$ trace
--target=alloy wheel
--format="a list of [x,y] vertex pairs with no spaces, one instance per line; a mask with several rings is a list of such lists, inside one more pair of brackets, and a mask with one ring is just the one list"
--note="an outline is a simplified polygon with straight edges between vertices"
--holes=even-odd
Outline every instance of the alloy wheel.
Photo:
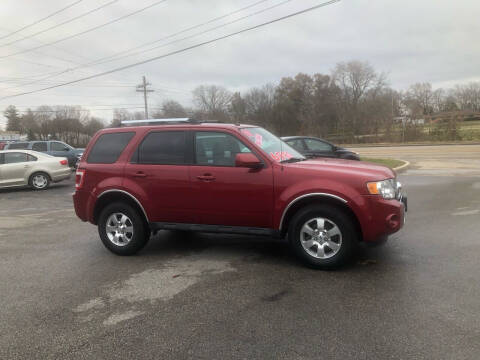
[[117,212],[110,215],[106,222],[106,233],[109,240],[114,244],[118,246],[125,246],[132,240],[134,233],[134,229],[133,224],[130,218],[126,215],[122,213]]
[[302,246],[306,253],[314,258],[323,259],[331,258],[339,252],[342,245],[342,234],[339,227],[332,221],[326,218],[320,217],[316,217],[305,222],[301,228],[300,233],[300,238]]

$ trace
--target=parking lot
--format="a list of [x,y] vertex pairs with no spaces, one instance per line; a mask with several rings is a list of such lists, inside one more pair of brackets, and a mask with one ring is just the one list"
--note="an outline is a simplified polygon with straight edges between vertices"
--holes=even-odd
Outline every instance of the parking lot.
[[270,239],[215,234],[181,235],[163,230],[136,256],[119,258],[104,248],[93,225],[81,222],[74,214],[71,197],[74,187],[72,180],[54,185],[46,191],[34,192],[28,190],[0,191],[0,359],[106,359],[121,358],[144,359],[231,359],[478,359],[480,355],[480,235],[480,145],[427,147],[361,148],[356,150],[370,157],[397,157],[411,162],[411,167],[399,176],[408,193],[409,209],[406,226],[381,247],[361,248],[358,258],[352,265],[338,271],[316,271],[304,267],[293,258],[286,243]]

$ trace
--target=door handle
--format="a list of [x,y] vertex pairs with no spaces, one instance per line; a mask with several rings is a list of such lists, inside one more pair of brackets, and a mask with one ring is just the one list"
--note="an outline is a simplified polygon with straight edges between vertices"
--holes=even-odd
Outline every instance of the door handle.
[[145,172],[140,171],[138,172],[133,174],[134,177],[147,177],[147,174],[143,173]]
[[204,181],[214,181],[216,178],[210,174],[203,174],[205,175],[197,176],[197,179]]

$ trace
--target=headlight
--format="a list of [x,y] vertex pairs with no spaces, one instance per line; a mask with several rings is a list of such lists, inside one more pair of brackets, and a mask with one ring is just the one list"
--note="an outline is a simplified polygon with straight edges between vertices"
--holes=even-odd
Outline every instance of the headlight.
[[395,199],[396,196],[397,184],[395,179],[389,179],[385,180],[376,182],[371,182],[367,183],[367,188],[370,194],[379,195],[383,195],[381,196],[385,199]]

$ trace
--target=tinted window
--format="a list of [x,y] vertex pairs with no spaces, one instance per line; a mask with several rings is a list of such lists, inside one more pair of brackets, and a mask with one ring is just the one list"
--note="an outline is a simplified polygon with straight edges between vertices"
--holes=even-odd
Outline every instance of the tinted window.
[[90,152],[88,156],[87,163],[112,163],[116,162],[118,158],[134,135],[134,132],[122,132],[120,133],[116,133],[104,134],[99,137]]
[[165,131],[163,132],[154,132],[148,134],[140,145],[138,151],[138,162],[145,164],[183,164],[187,163],[186,133],[182,131]]
[[32,146],[32,150],[42,152],[46,152],[47,150],[47,143],[45,142],[34,142]]
[[5,156],[4,159],[5,164],[9,164],[25,162],[27,161],[27,155],[26,153],[14,152],[12,153],[5,153],[4,156]]
[[332,151],[332,146],[329,144],[318,140],[310,139],[305,139],[305,142],[309,150],[314,151]]
[[299,151],[305,150],[305,148],[302,139],[294,139],[290,140],[287,140],[286,143],[294,148]]
[[64,144],[59,142],[52,142],[50,145],[51,151],[68,151],[68,147]]
[[245,145],[233,136],[225,133],[217,132],[197,132],[195,136],[196,160],[196,164],[202,165],[231,166],[235,166],[235,160],[236,154],[241,153],[251,152]]
[[10,145],[9,143],[8,149],[27,149],[28,147],[28,143],[11,143]]
[[27,161],[37,161],[37,157],[33,156],[34,155],[27,154]]

